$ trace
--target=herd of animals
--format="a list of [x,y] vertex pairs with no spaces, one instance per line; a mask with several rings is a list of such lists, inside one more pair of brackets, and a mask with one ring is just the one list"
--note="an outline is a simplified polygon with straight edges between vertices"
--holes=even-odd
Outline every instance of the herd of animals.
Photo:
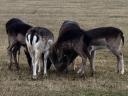
[[121,48],[124,43],[124,38],[123,33],[120,29],[113,27],[103,27],[87,30],[83,30],[85,29],[81,28],[78,22],[67,20],[63,22],[60,28],[58,37],[56,41],[54,39],[54,35],[49,29],[42,27],[34,27],[28,24],[17,18],[13,18],[6,22],[6,33],[7,31],[9,45],[7,49],[10,61],[9,67],[10,71],[12,68],[12,64],[15,64],[17,70],[20,70],[19,63],[20,48],[24,46],[24,52],[26,56],[29,65],[32,72],[32,79],[36,79],[38,78],[38,74],[43,70],[43,75],[45,78],[48,74],[47,72],[50,68],[52,64],[53,64],[55,68],[58,72],[62,72],[66,70],[70,64],[73,64],[73,62],[77,56],[81,57],[82,61],[77,72],[82,77],[85,73],[85,69],[87,61],[87,59],[89,60],[91,73],[92,77],[94,75],[96,70],[95,71],[94,57],[95,59],[96,50],[104,48],[107,48],[116,56],[117,60],[117,72],[121,74],[124,74],[124,67],[123,54]]

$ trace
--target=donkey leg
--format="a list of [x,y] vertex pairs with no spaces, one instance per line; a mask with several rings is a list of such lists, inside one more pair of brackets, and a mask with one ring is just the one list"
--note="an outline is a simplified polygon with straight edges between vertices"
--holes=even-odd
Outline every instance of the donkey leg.
[[36,60],[33,56],[32,59],[32,63],[33,67],[32,65],[33,69],[33,74],[32,79],[37,79],[37,75],[36,71],[37,73],[37,68],[38,60]]
[[8,40],[9,46],[7,48],[7,53],[9,57],[9,64],[8,69],[11,70],[12,62],[12,53],[10,48],[13,41],[12,39],[11,41],[11,38],[8,34]]
[[19,65],[19,64],[17,60],[17,53],[19,50],[19,49],[15,47],[13,51],[14,62],[17,70],[18,72],[20,68]]
[[34,59],[33,68],[33,79],[37,79],[38,75],[37,77],[37,68],[41,67],[39,65],[40,53],[39,51],[35,51],[35,57],[32,59]]
[[121,74],[124,74],[124,63],[123,54],[121,54],[121,63],[120,61],[121,67]]
[[46,51],[44,54],[44,77],[47,77],[47,61],[49,53],[49,51]]
[[[13,53],[14,60],[16,68],[18,71],[20,69],[19,64],[17,57],[17,54],[19,50],[20,52],[20,47],[21,46],[18,45],[14,46]],[[18,53],[18,57],[19,59],[19,55]]]
[[35,79],[33,80],[37,79],[36,70],[37,65],[35,65],[35,55],[34,57],[35,51],[33,54],[30,49],[29,51],[31,58],[32,62],[31,60],[32,64],[31,62],[32,66],[32,72],[33,76],[32,74],[32,79]]
[[33,64],[33,74],[32,79],[37,79],[36,68],[37,70],[37,63]]
[[41,71],[42,66],[43,68],[42,64],[43,66],[42,57],[43,56],[40,56],[38,68],[38,73],[42,72]]
[[123,74],[124,74],[124,63],[123,56],[122,52],[113,48],[112,50],[111,48],[112,53],[117,57],[117,72]]
[[11,70],[12,64],[13,63],[12,56],[12,50],[10,48],[10,44],[7,49],[7,51],[9,58],[9,62],[10,60],[9,64],[8,69]]
[[124,74],[124,64],[123,55],[120,51],[119,58],[119,66],[118,71],[119,69],[120,74]]
[[27,51],[29,50],[24,50],[24,52],[26,56],[28,64],[29,64],[30,70],[32,69],[32,59],[29,52]]
[[15,50],[15,46],[17,42],[13,40],[9,42],[9,45],[7,49],[10,61],[9,69],[11,70],[11,69],[13,62],[14,58],[13,57],[13,50]]
[[91,53],[91,62],[90,67],[93,73],[95,73],[96,72],[95,67],[95,63],[94,63],[96,52],[94,49]]
[[10,52],[9,55],[10,65],[9,63],[8,69],[11,70],[12,68],[13,61],[12,60],[12,52]]
[[83,57],[85,58],[82,58],[82,65],[83,63],[81,75],[82,76],[86,75],[85,74],[85,70],[87,59],[87,57]]
[[[91,76],[93,76],[95,71],[95,67],[93,61],[94,61],[95,51],[94,50],[91,52],[91,56],[89,52],[87,49],[84,49],[84,57],[89,59],[90,67],[91,68]],[[94,52],[93,51],[94,51]],[[93,52],[93,53],[92,53]]]
[[19,65],[20,54],[20,50],[19,48],[17,55],[18,53],[17,57],[17,61]]
[[10,61],[9,67],[8,67],[10,71],[12,68],[13,60],[15,64],[14,53],[15,48],[16,50],[15,46],[11,46],[9,47],[8,48],[8,53]]

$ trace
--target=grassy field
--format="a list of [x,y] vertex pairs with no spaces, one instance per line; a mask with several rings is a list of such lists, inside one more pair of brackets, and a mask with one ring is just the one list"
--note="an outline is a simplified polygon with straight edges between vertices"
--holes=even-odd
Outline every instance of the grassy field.
[[[0,0],[0,40],[0,96],[128,96],[128,57],[128,38],[127,40],[128,34],[127,35],[128,25],[128,0]],[[116,60],[114,56],[109,52],[105,50],[97,52],[97,56],[95,61],[96,65],[96,74],[93,78],[89,76],[89,68],[87,68],[87,76],[85,79],[76,77],[76,72],[70,71],[66,74],[59,74],[52,70],[50,71],[47,79],[43,79],[41,74],[39,79],[35,81],[31,80],[31,74],[27,63],[23,53],[20,59],[20,65],[21,69],[20,72],[13,71],[9,71],[7,67],[8,67],[8,58],[7,54],[6,49],[8,45],[8,42],[5,30],[5,24],[11,17],[16,17],[21,19],[26,22],[31,24],[34,26],[41,26],[46,27],[51,30],[54,34],[57,39],[59,29],[61,25],[64,20],[74,20],[80,23],[81,27],[85,29],[89,29],[104,26],[112,26],[120,28],[124,32],[125,38],[125,44],[123,47],[124,56],[125,64],[125,75],[120,75],[116,73]]]

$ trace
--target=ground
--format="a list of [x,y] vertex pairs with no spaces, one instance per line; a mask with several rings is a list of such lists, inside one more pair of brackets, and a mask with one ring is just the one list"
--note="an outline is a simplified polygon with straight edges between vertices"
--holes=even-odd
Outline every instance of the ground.
[[[1,0],[0,3],[0,42],[0,96],[128,96],[128,57],[128,46],[127,42],[128,33],[127,35],[128,25],[128,0]],[[42,73],[38,80],[33,81],[31,78],[31,73],[25,58],[23,52],[20,58],[20,68],[21,68],[20,72],[12,71],[8,71],[8,58],[6,49],[8,45],[8,41],[5,29],[5,25],[7,21],[14,17],[16,17],[34,26],[42,26],[47,28],[51,30],[54,34],[57,39],[59,29],[64,20],[73,20],[80,23],[81,27],[87,30],[93,28],[105,26],[111,26],[120,28],[124,32],[125,40],[125,45],[122,47],[124,55],[125,67],[125,75],[120,75],[116,73],[116,58],[107,50],[101,50],[97,52],[97,56],[95,61],[96,65],[96,75],[93,77],[90,76],[89,64],[88,64],[86,72],[87,75],[86,78],[78,78],[76,72],[72,70],[71,65],[70,68],[69,73],[65,74],[64,73],[60,74],[52,70],[49,71],[47,79],[43,79]],[[78,60],[75,62],[77,63],[80,61]]]

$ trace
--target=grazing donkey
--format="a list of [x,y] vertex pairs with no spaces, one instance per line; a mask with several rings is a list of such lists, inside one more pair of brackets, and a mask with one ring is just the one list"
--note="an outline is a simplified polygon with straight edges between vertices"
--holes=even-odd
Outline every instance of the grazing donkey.
[[86,31],[84,32],[88,32],[87,33],[92,39],[90,43],[90,45],[88,49],[91,55],[91,61],[92,59],[91,63],[92,61],[91,65],[92,64],[91,66],[94,73],[95,71],[95,66],[93,62],[94,62],[95,52],[97,50],[103,48],[108,48],[117,58],[117,72],[122,73],[120,74],[124,74],[124,67],[123,54],[121,50],[121,46],[122,42],[124,45],[124,38],[123,33],[120,29],[113,27],[99,27],[101,28],[97,28]]
[[[44,70],[43,69],[44,73],[43,72],[44,76],[47,76],[47,60],[49,55],[49,51],[51,50],[49,50],[52,45],[54,41],[54,37],[52,33],[52,31],[51,33],[48,29],[41,27],[34,27],[29,30],[28,31],[26,35],[26,42],[28,50],[32,59],[33,74],[32,78],[35,79],[37,79],[37,67],[38,69],[38,73],[42,72],[41,71],[41,66],[44,64],[43,68]],[[42,60],[42,54],[43,56],[43,63]]]
[[[91,40],[91,38],[82,30],[81,30],[80,26],[76,23],[65,21],[62,25],[60,29],[59,37],[58,38],[54,45],[54,47],[52,51],[53,52],[52,54],[53,56],[49,55],[54,58],[52,59],[55,66],[58,71],[63,71],[68,65],[69,64],[75,59],[75,57],[79,55],[82,59],[83,67],[83,69],[80,74],[83,75],[84,75],[84,67],[86,64],[86,59],[88,58],[90,62],[91,60],[91,59],[88,49],[89,44]],[[57,56],[58,58],[56,59],[55,57]]]
[[10,63],[9,68],[10,70],[13,62],[13,58],[17,69],[18,71],[20,67],[19,66],[19,61],[17,59],[17,52],[18,54],[18,59],[20,54],[20,49],[22,45],[25,49],[25,53],[27,57],[28,62],[31,68],[31,64],[30,60],[31,62],[30,58],[31,59],[29,54],[26,48],[25,40],[25,36],[29,28],[30,29],[32,26],[29,25],[20,20],[21,19],[15,18],[13,18],[9,20],[6,24],[6,33],[7,31],[9,45],[8,48],[7,48],[10,59]]
[[[72,50],[63,50],[63,53],[60,54],[59,59],[59,65],[63,65],[59,68],[57,68],[61,71],[63,71],[65,69],[65,71],[68,71],[67,67],[66,69],[64,68],[66,67],[71,63],[74,65],[74,61],[73,63],[74,60],[77,56],[76,52],[75,52]],[[79,24],[77,22],[68,20],[65,20],[62,24],[60,29],[59,32],[59,36],[58,37],[62,34],[63,34],[67,31],[69,27],[71,28],[76,26],[76,28],[79,27],[80,28]],[[65,56],[62,56],[63,55]]]

